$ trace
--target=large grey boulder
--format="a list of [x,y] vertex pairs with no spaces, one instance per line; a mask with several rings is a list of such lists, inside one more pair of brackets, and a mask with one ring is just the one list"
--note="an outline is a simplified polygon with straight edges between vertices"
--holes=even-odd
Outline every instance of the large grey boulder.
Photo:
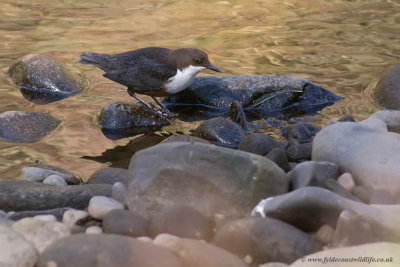
[[254,154],[202,143],[175,142],[171,143],[160,144],[138,152],[132,157],[129,168],[131,182],[126,202],[129,209],[143,214],[159,211],[162,207],[183,204],[191,206],[205,215],[210,216],[221,214],[227,216],[241,216],[245,214],[249,214],[254,204],[263,198],[284,193],[288,190],[288,180],[285,173],[274,163],[266,158]]

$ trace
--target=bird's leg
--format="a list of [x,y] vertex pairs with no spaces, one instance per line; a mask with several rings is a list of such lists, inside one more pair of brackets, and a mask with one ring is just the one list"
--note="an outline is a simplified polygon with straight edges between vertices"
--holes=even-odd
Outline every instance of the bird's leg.
[[162,109],[169,117],[177,117],[177,114],[170,112],[162,103],[162,102],[155,97],[152,96],[153,99]]
[[164,110],[157,109],[157,108],[152,105],[151,105],[147,103],[136,95],[134,92],[128,89],[128,94],[133,97],[137,100],[145,107],[151,110],[153,114],[154,114],[161,117],[171,117],[170,114],[172,114],[171,112],[165,113]]

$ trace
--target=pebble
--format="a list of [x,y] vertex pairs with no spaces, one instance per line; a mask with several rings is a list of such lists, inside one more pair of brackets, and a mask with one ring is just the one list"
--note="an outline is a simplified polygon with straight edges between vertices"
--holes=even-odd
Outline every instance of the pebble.
[[85,234],[102,234],[103,232],[102,228],[98,226],[92,226],[88,227],[85,231]]
[[352,192],[355,186],[355,183],[353,178],[351,174],[347,172],[345,172],[339,176],[337,180],[340,185],[347,190],[347,191]]
[[321,242],[322,244],[327,245],[331,242],[335,232],[335,229],[331,226],[327,224],[325,224],[321,226],[317,232],[313,234],[313,237],[317,240]]
[[121,182],[117,182],[113,184],[112,189],[112,198],[116,200],[122,204],[126,201],[125,200],[127,193],[127,187]]
[[92,197],[89,203],[88,210],[89,214],[94,218],[99,219],[103,219],[106,214],[110,211],[116,209],[123,209],[123,205],[119,202],[111,198],[102,196],[96,196]]
[[37,215],[32,218],[34,219],[47,222],[57,222],[57,218],[53,215]]
[[61,177],[58,175],[51,175],[49,176],[43,180],[43,183],[52,185],[63,186],[67,186],[67,184],[65,180]]
[[62,220],[62,224],[63,223],[69,227],[70,227],[74,226],[77,221],[81,219],[86,218],[89,216],[89,213],[83,210],[82,210],[71,209],[64,212]]

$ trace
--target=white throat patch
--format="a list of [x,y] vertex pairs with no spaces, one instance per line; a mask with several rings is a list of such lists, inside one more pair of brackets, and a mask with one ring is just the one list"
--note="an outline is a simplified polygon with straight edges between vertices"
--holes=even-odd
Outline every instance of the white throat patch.
[[176,75],[170,78],[169,79],[165,86],[167,90],[166,91],[170,94],[174,94],[183,90],[187,88],[192,82],[196,74],[200,72],[205,69],[205,67],[199,66],[194,66],[190,65],[182,70],[182,71],[178,69]]

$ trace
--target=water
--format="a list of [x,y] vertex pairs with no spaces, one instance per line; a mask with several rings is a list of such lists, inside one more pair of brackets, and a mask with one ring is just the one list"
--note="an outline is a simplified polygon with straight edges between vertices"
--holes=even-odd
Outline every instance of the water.
[[[0,75],[0,112],[11,110],[47,112],[63,120],[62,126],[44,140],[31,144],[18,144],[0,141],[0,179],[18,178],[21,168],[38,160],[71,170],[85,179],[95,170],[108,165],[126,166],[131,152],[162,139],[160,135],[110,141],[102,135],[95,121],[101,109],[108,102],[129,99],[123,86],[113,83],[102,77],[102,71],[90,66],[80,65],[77,61],[82,51],[117,53],[148,46],[179,47],[195,47],[207,51],[213,64],[231,74],[292,74],[308,79],[345,98],[320,112],[315,123],[321,124],[349,113],[359,120],[363,119],[379,109],[370,97],[371,91],[386,69],[400,62],[400,1],[394,0],[334,0],[198,1],[153,1],[117,0],[0,0],[0,69],[6,70],[16,59],[30,53],[38,53],[47,55],[86,74],[91,83],[88,92],[54,103],[41,106],[29,103],[21,96],[18,89],[7,81],[4,74]],[[166,129],[173,132],[180,131],[185,132],[196,124],[184,124],[181,129]]]

